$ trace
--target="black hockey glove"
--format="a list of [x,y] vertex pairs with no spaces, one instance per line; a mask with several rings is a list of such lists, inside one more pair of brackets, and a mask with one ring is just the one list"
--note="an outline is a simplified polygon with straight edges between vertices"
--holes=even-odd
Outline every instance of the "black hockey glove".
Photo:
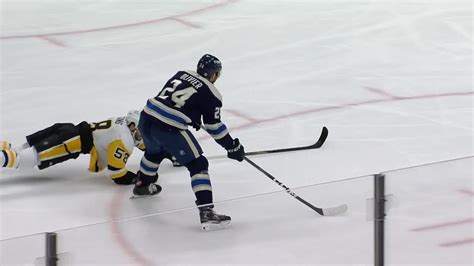
[[134,184],[137,180],[137,175],[134,173],[130,171],[126,171],[128,172],[124,176],[117,178],[113,179],[113,180],[116,184],[123,185],[127,185]]
[[202,126],[202,122],[200,121],[198,122],[192,122],[191,125],[196,131],[199,131],[200,130]]
[[243,158],[245,154],[243,145],[241,145],[238,138],[236,138],[233,140],[233,144],[231,148],[227,150],[227,154],[228,158],[236,160],[240,162],[241,161],[243,161]]

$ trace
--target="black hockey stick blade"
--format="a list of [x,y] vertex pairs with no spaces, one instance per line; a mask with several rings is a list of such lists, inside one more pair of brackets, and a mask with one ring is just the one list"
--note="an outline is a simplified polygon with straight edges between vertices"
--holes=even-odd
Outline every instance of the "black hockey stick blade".
[[[245,155],[247,156],[256,155],[260,155],[274,153],[297,151],[313,149],[317,149],[321,147],[325,142],[328,136],[328,129],[325,127],[323,127],[320,135],[318,139],[314,144],[305,146],[298,147],[288,148],[269,150],[260,151],[246,152]],[[208,160],[217,159],[227,158],[227,156],[225,155],[219,155],[215,156],[211,156],[207,157]]]
[[257,155],[273,153],[277,153],[295,151],[305,150],[314,149],[320,148],[325,142],[328,136],[328,129],[325,127],[323,127],[320,135],[316,143],[310,145],[298,147],[288,148],[270,150],[260,151],[251,152],[245,153],[246,156],[253,155]]

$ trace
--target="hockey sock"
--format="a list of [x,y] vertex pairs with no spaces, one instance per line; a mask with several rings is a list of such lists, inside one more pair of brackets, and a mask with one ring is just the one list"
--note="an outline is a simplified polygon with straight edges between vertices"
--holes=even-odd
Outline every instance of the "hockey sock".
[[196,198],[199,203],[198,205],[203,204],[208,204],[213,202],[212,186],[211,183],[208,171],[208,160],[203,156],[201,156],[186,165],[191,177],[191,185]]
[[199,204],[207,204],[212,203],[213,199],[212,198],[212,188],[210,180],[209,175],[207,171],[203,171],[192,176],[191,179],[191,183],[193,191]]
[[18,156],[16,152],[13,150],[9,149],[7,150],[1,150],[0,153],[0,164],[2,167],[13,168],[17,168],[18,164]]
[[21,169],[32,168],[35,166],[39,165],[40,162],[38,153],[34,147],[29,147],[18,152],[18,163],[17,168]]
[[18,153],[22,150],[26,149],[30,147],[30,146],[27,142],[25,143],[20,146],[14,148],[14,150]]
[[7,141],[0,141],[0,150],[7,150],[11,148],[11,143]]
[[29,148],[21,151],[17,153],[16,151],[12,149],[0,151],[0,166],[8,168],[31,168],[39,164],[39,160],[38,155],[34,147]]
[[144,156],[143,156],[141,160],[140,165],[139,171],[148,176],[152,176],[156,175],[160,164],[148,159]]

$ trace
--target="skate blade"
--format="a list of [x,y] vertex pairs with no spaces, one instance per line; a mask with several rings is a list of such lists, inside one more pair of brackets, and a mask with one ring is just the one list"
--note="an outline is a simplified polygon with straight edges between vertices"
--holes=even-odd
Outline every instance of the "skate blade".
[[155,195],[133,195],[129,198],[131,199],[135,199],[144,198],[156,196],[158,194],[153,194]]
[[231,221],[224,221],[226,222],[216,223],[202,223],[201,226],[202,230],[206,231],[210,231],[224,229],[230,226],[231,225]]

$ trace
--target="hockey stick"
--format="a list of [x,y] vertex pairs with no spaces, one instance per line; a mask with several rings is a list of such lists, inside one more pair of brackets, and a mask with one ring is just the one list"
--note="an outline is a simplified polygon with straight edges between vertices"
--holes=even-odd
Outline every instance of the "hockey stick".
[[[245,156],[258,155],[268,154],[273,153],[279,153],[284,152],[297,151],[313,149],[317,149],[321,147],[324,143],[328,136],[328,129],[325,127],[323,127],[320,135],[316,143],[310,145],[297,147],[269,150],[258,151],[248,152],[245,153]],[[227,156],[225,155],[218,155],[216,156],[211,156],[207,157],[208,160],[213,159],[218,159],[227,158]]]
[[274,176],[269,173],[252,161],[245,156],[244,155],[244,160],[264,174],[281,187],[284,188],[287,193],[315,211],[319,214],[325,216],[332,216],[344,213],[348,208],[349,207],[345,204],[339,206],[326,208],[319,208],[315,206],[298,196],[285,185],[274,177]]

